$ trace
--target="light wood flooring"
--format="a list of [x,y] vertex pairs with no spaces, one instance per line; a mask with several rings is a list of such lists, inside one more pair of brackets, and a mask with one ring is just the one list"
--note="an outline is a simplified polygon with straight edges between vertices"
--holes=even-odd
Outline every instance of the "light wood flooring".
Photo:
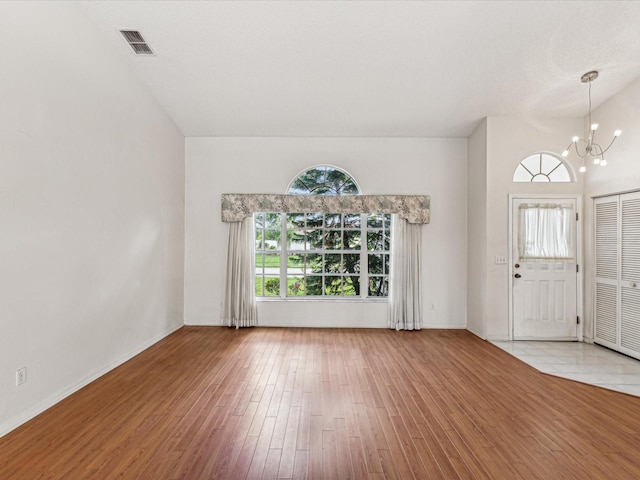
[[185,327],[4,437],[0,438],[0,479],[189,479],[258,479],[262,478],[357,479],[640,479],[640,398],[542,374],[496,347],[463,330],[424,330],[417,332],[398,332],[385,330],[264,328],[234,330],[223,327]]

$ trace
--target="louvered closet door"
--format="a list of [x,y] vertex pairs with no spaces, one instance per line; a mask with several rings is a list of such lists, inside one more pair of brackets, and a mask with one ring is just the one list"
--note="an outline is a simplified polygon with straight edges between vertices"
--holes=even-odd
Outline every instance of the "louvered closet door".
[[620,310],[620,350],[634,356],[640,356],[640,192],[620,195],[621,225],[621,247]]
[[611,348],[617,348],[619,344],[618,311],[618,291],[620,254],[619,249],[620,228],[619,215],[619,196],[594,199],[595,229],[596,270],[595,295],[595,341]]

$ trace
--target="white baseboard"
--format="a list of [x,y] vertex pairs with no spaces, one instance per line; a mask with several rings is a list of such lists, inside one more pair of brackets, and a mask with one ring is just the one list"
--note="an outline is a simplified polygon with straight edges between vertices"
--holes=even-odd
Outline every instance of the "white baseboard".
[[474,328],[466,327],[467,330],[473,334],[484,340],[487,340],[486,335],[482,334],[478,331],[477,332]]
[[135,348],[118,359],[105,368],[81,380],[77,383],[67,388],[62,391],[48,397],[44,400],[28,410],[12,418],[0,425],[0,438],[43,412],[77,391],[86,386],[95,380],[126,362],[151,346],[184,326],[183,324],[178,324]]

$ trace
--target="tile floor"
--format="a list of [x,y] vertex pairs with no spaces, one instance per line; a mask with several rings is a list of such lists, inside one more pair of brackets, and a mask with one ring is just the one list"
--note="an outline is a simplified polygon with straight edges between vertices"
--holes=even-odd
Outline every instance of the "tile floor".
[[493,344],[540,371],[545,373],[626,393],[640,397],[640,361],[597,345],[578,342],[513,341],[494,341]]

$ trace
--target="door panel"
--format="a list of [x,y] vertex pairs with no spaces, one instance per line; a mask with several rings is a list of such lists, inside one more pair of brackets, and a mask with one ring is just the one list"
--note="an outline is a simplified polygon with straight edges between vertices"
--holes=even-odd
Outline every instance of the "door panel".
[[618,278],[620,269],[619,264],[620,260],[619,241],[620,234],[618,197],[613,197],[594,199],[595,254],[596,258],[594,313],[595,323],[594,340],[603,345],[614,349],[619,345],[618,298]]
[[[576,261],[577,243],[576,200],[572,198],[567,199],[533,198],[522,199],[512,198],[512,277],[513,339],[577,340],[577,282]],[[542,212],[539,216],[536,211]]]

